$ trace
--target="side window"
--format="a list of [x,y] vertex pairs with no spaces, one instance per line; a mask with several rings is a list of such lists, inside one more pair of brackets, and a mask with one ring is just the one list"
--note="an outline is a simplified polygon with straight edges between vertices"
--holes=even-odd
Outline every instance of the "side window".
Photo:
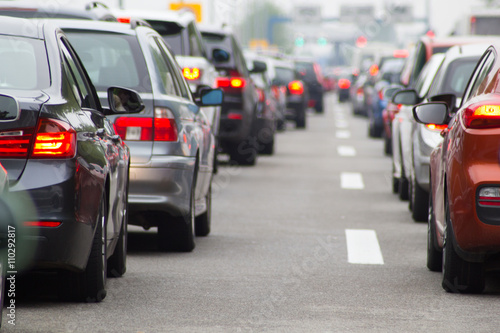
[[154,68],[158,76],[161,80],[163,92],[168,95],[181,96],[181,93],[179,91],[179,87],[177,86],[171,69],[168,65],[165,58],[158,45],[155,38],[151,38],[149,43],[149,47],[154,61]]
[[172,53],[160,38],[155,38],[156,42],[161,50],[164,59],[168,59],[168,65],[172,73],[173,77],[172,77],[176,84],[179,90],[182,97],[189,99],[191,99],[191,96],[189,92],[189,88],[186,83],[184,78],[182,75],[181,70],[178,66],[177,63],[172,55]]
[[467,101],[485,88],[486,82],[485,78],[486,78],[488,74],[491,70],[493,66],[495,58],[493,54],[490,52],[484,56],[478,64],[464,95],[463,102]]
[[73,87],[74,92],[76,97],[79,101],[80,106],[86,108],[91,108],[97,110],[98,108],[88,81],[75,55],[69,47],[66,40],[62,39],[60,44],[64,59],[64,62],[67,68],[68,74],[68,78]]

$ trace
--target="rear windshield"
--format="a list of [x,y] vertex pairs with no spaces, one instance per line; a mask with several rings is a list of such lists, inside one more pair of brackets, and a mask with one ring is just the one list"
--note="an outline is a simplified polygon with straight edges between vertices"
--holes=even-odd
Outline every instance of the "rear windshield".
[[0,88],[7,89],[32,90],[40,90],[50,87],[50,75],[47,57],[44,42],[40,40],[19,37],[7,36],[0,36]]
[[303,79],[307,81],[316,81],[317,79],[316,73],[314,69],[314,65],[313,63],[305,62],[296,62],[295,65],[297,72],[299,72]]
[[224,35],[209,33],[202,32],[202,38],[206,45],[209,57],[211,57],[212,53],[212,50],[216,48],[220,48],[230,53],[230,62],[234,62],[232,61],[233,56],[231,54],[232,47],[231,46],[231,39],[226,37],[225,35]]
[[157,21],[152,20],[148,20],[148,22],[153,28],[155,30],[159,33],[167,44],[169,44],[175,55],[188,55],[184,50],[183,45],[182,32],[183,28],[177,24],[173,22]]
[[112,86],[120,86],[133,89],[139,92],[151,92],[151,85],[145,61],[136,37],[122,34],[67,30],[66,34],[82,61],[93,83],[98,91],[103,91]]
[[295,80],[295,72],[293,69],[284,67],[275,67],[276,73],[276,80],[277,80],[279,84],[281,84],[285,85],[294,80]]

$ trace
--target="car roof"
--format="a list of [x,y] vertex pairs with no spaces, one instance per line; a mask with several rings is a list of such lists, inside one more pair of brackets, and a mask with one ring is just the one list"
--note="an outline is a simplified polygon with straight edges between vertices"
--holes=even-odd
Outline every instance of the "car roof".
[[0,1],[0,13],[3,11],[8,11],[12,14],[19,11],[20,17],[26,17],[20,14],[29,12],[33,13],[33,17],[38,19],[53,18],[70,18],[96,20],[112,21],[116,21],[116,18],[106,6],[100,2],[94,1],[95,2],[90,2],[83,8],[61,5],[56,6],[42,5],[39,3],[32,1]]
[[[43,39],[43,35],[42,28],[43,24],[39,20],[27,19],[5,16],[0,16],[0,35],[17,36],[26,37],[30,38]],[[27,28],[31,25],[36,27],[36,29],[31,29]]]
[[[70,19],[51,19],[50,21],[60,27],[64,30],[71,29],[85,30],[92,31],[105,31],[130,35],[136,35],[135,29],[133,29],[131,24],[125,23],[112,22],[96,21],[76,20]],[[137,28],[154,30],[147,27],[142,26]]]
[[491,44],[492,43],[481,43],[477,44],[473,44],[457,45],[450,48],[446,53],[446,59],[452,59],[464,57],[482,55]]
[[191,12],[187,10],[174,11],[174,10],[153,11],[147,10],[113,10],[113,13],[118,17],[126,17],[139,18],[147,20],[153,20],[178,23],[177,24],[182,27],[185,27],[192,22],[196,21],[195,15]]
[[218,26],[214,25],[210,25],[200,24],[198,27],[201,33],[208,33],[221,36],[221,37],[233,34],[231,30],[225,27]]

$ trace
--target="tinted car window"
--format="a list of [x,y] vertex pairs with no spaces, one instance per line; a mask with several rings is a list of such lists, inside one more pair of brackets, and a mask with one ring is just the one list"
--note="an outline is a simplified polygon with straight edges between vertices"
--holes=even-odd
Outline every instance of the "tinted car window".
[[38,90],[50,87],[50,77],[47,56],[45,50],[44,42],[39,40],[9,36],[0,36],[0,88],[10,89],[31,90]]
[[[205,43],[207,47],[209,57],[211,57],[213,48],[220,48],[230,53],[232,49],[231,39],[224,35],[212,33],[207,33],[203,32],[202,35]],[[217,67],[233,67],[235,62],[234,56],[231,54],[229,61]]]
[[479,58],[480,57],[470,57],[472,58],[458,59],[449,64],[445,71],[440,71],[437,76],[429,92],[430,96],[441,94],[446,94],[450,93],[461,97]]
[[294,70],[290,68],[281,67],[277,67],[275,68],[276,72],[276,78],[280,84],[287,84],[292,81],[295,80],[295,74]]
[[495,57],[491,52],[483,62],[481,67],[477,67],[481,69],[480,70],[476,76],[475,79],[474,83],[468,94],[469,98],[477,94],[482,92],[486,86],[486,82],[484,82],[489,73],[493,67]]
[[310,81],[316,81],[316,74],[314,70],[314,67],[312,63],[304,62],[296,62],[296,68],[298,72],[302,75],[305,80]]
[[189,92],[189,88],[184,78],[181,74],[180,67],[179,69],[175,60],[171,55],[171,51],[168,51],[165,44],[161,42],[161,40],[155,38],[157,44],[160,49],[162,54],[164,58],[169,59],[169,64],[167,64],[170,70],[173,75],[173,79],[179,90],[182,96],[183,97],[191,100],[191,96]]
[[85,66],[86,70],[97,90],[103,91],[111,86],[125,86],[140,92],[151,92],[150,82],[144,82],[143,78],[147,78],[147,67],[137,40],[134,36],[110,34],[106,33],[88,33],[74,32],[66,30],[66,34]]
[[173,52],[177,55],[188,55],[186,49],[184,51],[182,34],[183,28],[177,24],[173,22],[157,21],[152,20],[148,20],[148,22],[162,37],[167,44],[172,48]]
[[162,93],[169,95],[173,95],[180,96],[179,88],[176,84],[174,75],[171,69],[167,63],[159,47],[153,37],[150,41],[149,46],[154,62],[154,66],[153,70],[155,70],[158,76],[161,80],[163,92]]

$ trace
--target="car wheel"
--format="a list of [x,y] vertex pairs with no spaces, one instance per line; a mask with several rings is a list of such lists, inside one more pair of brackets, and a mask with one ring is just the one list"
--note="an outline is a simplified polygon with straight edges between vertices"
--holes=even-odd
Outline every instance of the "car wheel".
[[270,142],[263,143],[262,146],[263,147],[260,153],[263,155],[273,155],[274,151],[274,137],[273,137]]
[[392,154],[392,144],[391,139],[387,137],[387,135],[384,130],[383,132],[384,144],[384,154],[388,156],[391,156]]
[[318,113],[324,113],[324,109],[323,102],[321,101],[315,105],[315,112]]
[[399,178],[395,177],[394,174],[394,163],[392,166],[392,192],[395,194],[397,194],[399,190]]
[[126,271],[127,240],[128,238],[127,228],[128,218],[124,216],[117,243],[113,255],[108,259],[107,270],[107,277],[119,277],[123,276]]
[[202,236],[202,237],[206,236],[210,233],[211,229],[211,218],[212,192],[212,188],[210,184],[206,198],[206,210],[202,215],[195,217],[195,235],[198,236]]
[[431,194],[429,194],[428,213],[428,222],[427,245],[427,265],[428,269],[432,271],[439,272],[442,270],[442,260],[443,256],[442,251],[438,246],[437,242],[436,227],[435,217],[434,212],[432,198]]
[[191,191],[189,211],[186,215],[175,217],[171,217],[163,223],[160,223],[158,227],[158,246],[161,251],[190,252],[195,248],[193,228],[195,221],[195,182],[194,180]]
[[481,293],[485,287],[484,270],[484,265],[480,263],[469,262],[462,259],[455,250],[453,232],[451,226],[451,221],[448,203],[446,201],[446,220],[444,244],[443,248],[442,271],[443,275],[442,282],[442,286],[447,292],[458,293]]
[[419,222],[425,222],[428,220],[429,204],[429,193],[426,191],[419,185],[414,176],[411,176],[411,196],[410,200],[412,208],[412,217],[414,221]]
[[403,163],[401,161],[401,167],[402,171],[401,172],[401,176],[399,180],[399,184],[398,193],[400,200],[404,201],[409,199],[409,182],[405,174],[404,169]]
[[61,295],[63,299],[71,301],[98,302],[102,301],[106,296],[107,269],[106,250],[106,243],[107,205],[104,193],[100,205],[97,223],[90,254],[88,260],[87,265],[84,271],[79,273],[71,272],[61,272],[60,276],[61,290]]

